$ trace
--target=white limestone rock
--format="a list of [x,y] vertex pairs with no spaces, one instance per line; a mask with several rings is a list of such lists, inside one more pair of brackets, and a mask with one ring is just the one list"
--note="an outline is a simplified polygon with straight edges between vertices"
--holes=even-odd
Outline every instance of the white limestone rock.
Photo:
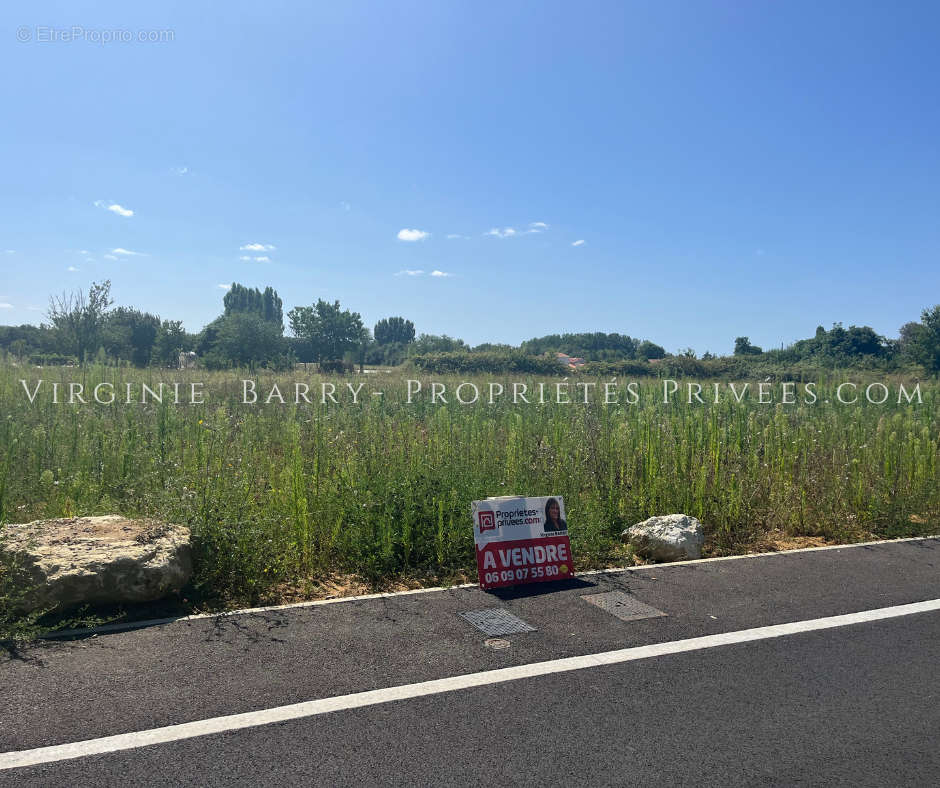
[[49,608],[60,610],[84,604],[109,604],[153,601],[181,590],[191,578],[193,570],[189,528],[152,520],[135,520],[116,515],[103,516],[44,520],[5,526],[0,533],[0,550],[5,553],[5,563],[13,562],[17,569],[14,575],[16,581],[27,593],[18,606],[27,611]]
[[670,514],[662,516],[654,516],[623,531],[622,538],[630,544],[637,555],[647,559],[664,562],[701,558],[704,541],[703,525],[696,518],[683,514]]

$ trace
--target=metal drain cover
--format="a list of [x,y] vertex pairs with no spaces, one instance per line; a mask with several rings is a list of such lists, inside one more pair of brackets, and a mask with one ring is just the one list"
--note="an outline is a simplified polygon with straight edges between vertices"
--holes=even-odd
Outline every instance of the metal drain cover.
[[535,628],[503,609],[496,608],[476,611],[461,612],[459,615],[489,636],[509,635],[518,633],[536,631]]
[[628,621],[667,616],[667,614],[639,600],[627,593],[620,591],[609,592],[582,596],[583,600],[604,610],[624,621]]

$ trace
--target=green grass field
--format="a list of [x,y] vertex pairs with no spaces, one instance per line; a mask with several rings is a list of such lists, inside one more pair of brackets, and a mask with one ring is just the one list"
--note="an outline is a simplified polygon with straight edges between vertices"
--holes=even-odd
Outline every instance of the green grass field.
[[[404,578],[444,580],[475,572],[470,501],[495,494],[564,495],[574,553],[579,567],[625,562],[630,557],[619,542],[622,529],[653,514],[685,512],[707,525],[707,553],[717,555],[748,551],[771,535],[820,536],[835,542],[940,532],[938,448],[940,394],[936,383],[921,383],[922,404],[898,404],[895,381],[886,404],[837,405],[833,382],[818,385],[816,404],[781,405],[779,383],[772,389],[776,404],[759,404],[755,387],[740,404],[727,391],[719,405],[709,402],[713,383],[704,384],[703,404],[687,404],[684,380],[674,402],[663,405],[661,380],[639,383],[639,404],[605,404],[601,380],[588,404],[581,403],[581,387],[568,391],[573,403],[513,404],[508,394],[493,404],[460,405],[452,396],[460,378],[433,378],[447,385],[448,405],[429,403],[430,380],[412,404],[407,403],[406,377],[403,373],[322,378],[301,372],[273,377],[270,373],[0,367],[0,522],[110,513],[159,518],[192,526],[197,558],[194,596],[222,604],[245,604],[278,598],[279,589],[302,586],[333,573],[354,573],[374,584]],[[160,380],[171,384],[204,381],[205,404],[67,404],[52,404],[50,383],[84,382],[86,397],[98,382],[111,381],[122,399],[128,382],[137,401],[142,381],[155,388]],[[262,402],[275,380],[290,400],[297,381],[308,384],[314,404],[242,404],[241,377],[255,379]],[[320,382],[335,382],[340,404],[320,404]],[[44,381],[33,405],[19,378]],[[354,405],[344,383],[366,384]],[[557,379],[546,380],[547,396],[554,398]],[[484,397],[491,378],[479,378]]]

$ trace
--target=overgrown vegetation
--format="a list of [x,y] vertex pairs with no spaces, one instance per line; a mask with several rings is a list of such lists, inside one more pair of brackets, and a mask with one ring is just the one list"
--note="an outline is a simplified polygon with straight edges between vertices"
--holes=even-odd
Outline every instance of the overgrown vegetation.
[[[892,341],[865,327],[835,325],[785,349],[765,351],[740,335],[730,357],[685,350],[671,354],[649,340],[599,333],[549,335],[513,346],[488,344],[473,348],[451,336],[416,335],[414,323],[398,316],[379,320],[372,336],[357,313],[323,299],[287,312],[291,336],[285,336],[283,302],[276,292],[233,284],[223,299],[224,313],[193,335],[180,324],[130,307],[112,308],[109,282],[52,300],[46,326],[0,327],[0,433],[0,526],[39,518],[116,512],[186,523],[193,528],[198,565],[191,598],[216,605],[255,603],[333,573],[353,573],[376,583],[402,576],[445,579],[474,571],[469,501],[497,493],[562,494],[571,513],[573,543],[581,566],[624,561],[620,530],[654,513],[684,511],[706,522],[711,553],[732,553],[756,546],[770,534],[823,537],[835,541],[924,534],[940,530],[940,485],[938,477],[940,306],[927,309]],[[317,397],[322,378],[295,371],[298,362],[313,362],[322,374],[345,374],[365,365],[403,366],[393,375],[381,375],[381,394],[335,404]],[[730,380],[817,382],[817,403],[767,406],[754,398],[710,400],[711,387]],[[833,392],[844,376],[921,380],[923,403],[838,404]],[[86,393],[104,381],[119,393],[115,404],[54,404],[44,392],[31,404],[19,378],[63,385],[80,381]],[[494,376],[535,387],[571,386],[571,403],[513,404],[509,395],[487,402]],[[139,403],[142,382],[157,389],[160,382],[205,383],[207,404]],[[578,403],[576,387],[613,381],[636,381],[638,404]],[[0,564],[0,632],[24,634],[36,625],[14,614],[14,566]],[[406,377],[432,376],[451,390],[447,403],[409,402]],[[662,405],[662,378],[702,382],[705,402]],[[295,381],[310,387],[314,404],[264,404],[265,393],[278,380],[289,400]],[[457,384],[474,381],[484,394],[475,405],[461,405],[453,395]],[[241,376],[254,377],[261,396],[257,405],[242,405]],[[196,350],[202,369],[169,372],[189,349]],[[586,360],[574,370],[561,365],[556,353]],[[129,384],[135,404],[120,404]]]
[[[490,405],[485,394],[491,378],[436,377],[448,386],[448,404],[430,404],[428,380],[410,405],[403,376],[381,376],[381,398],[363,391],[356,404],[339,392],[340,404],[321,403],[319,376],[243,372],[257,381],[259,404],[243,406],[240,374],[148,371],[96,366],[84,370],[0,368],[0,515],[5,523],[68,515],[120,513],[185,523],[193,528],[197,559],[195,593],[199,598],[246,604],[276,596],[277,589],[334,572],[353,572],[371,580],[405,576],[444,577],[474,570],[474,549],[469,517],[471,500],[498,494],[559,494],[565,496],[575,553],[582,567],[625,560],[619,537],[622,528],[658,512],[687,512],[707,524],[707,548],[712,555],[745,551],[772,532],[840,541],[916,535],[940,531],[938,452],[940,386],[921,383],[922,404],[897,404],[894,390],[885,405],[836,403],[836,377],[819,382],[817,404],[775,405],[759,404],[754,387],[739,404],[729,395],[714,405],[706,390],[705,404],[686,404],[683,387],[676,401],[663,405],[661,382],[639,382],[639,404],[605,405],[600,395],[583,404],[572,388],[571,404],[513,404],[508,394]],[[53,404],[45,388],[31,405],[19,378],[45,382],[83,380],[86,391],[107,380],[122,397],[128,382],[137,402],[141,383],[205,381],[206,404]],[[264,404],[265,394],[276,380],[290,402],[295,381],[309,385],[314,404]],[[484,394],[476,405],[459,405],[452,393],[463,380],[475,381]],[[558,378],[542,378],[552,392]],[[539,379],[522,378],[535,391]]]

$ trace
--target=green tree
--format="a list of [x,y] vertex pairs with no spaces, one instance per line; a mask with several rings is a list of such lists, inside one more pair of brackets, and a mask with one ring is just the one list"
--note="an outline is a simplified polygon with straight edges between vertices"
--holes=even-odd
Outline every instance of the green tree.
[[101,343],[110,357],[127,361],[138,367],[144,367],[149,365],[156,337],[161,324],[160,317],[132,308],[119,307],[107,313],[102,329]]
[[152,363],[164,366],[176,366],[178,362],[179,352],[191,349],[192,339],[183,328],[181,321],[163,320],[155,337],[151,359]]
[[630,359],[636,358],[639,341],[629,336],[616,333],[590,332],[591,333],[553,334],[524,341],[520,348],[523,353],[534,355],[561,352],[571,356],[582,357],[589,360]]
[[256,313],[235,312],[220,318],[215,327],[214,340],[205,355],[205,362],[208,368],[222,368],[232,366],[279,366],[281,359],[286,355],[286,347],[281,328]]
[[26,358],[32,355],[36,356],[61,353],[61,348],[57,334],[54,328],[44,324],[38,326],[26,324],[18,326],[0,326],[0,348],[5,349],[16,357]]
[[47,316],[58,334],[61,345],[65,351],[76,356],[81,365],[98,349],[108,308],[113,302],[110,296],[111,280],[107,280],[102,283],[92,283],[87,295],[81,290],[63,294],[59,297],[51,297]]
[[196,351],[199,357],[203,357],[211,353],[217,342],[219,331],[225,319],[226,315],[222,315],[205,325],[196,338]]
[[360,314],[342,309],[338,300],[331,303],[319,298],[316,304],[310,306],[294,307],[287,315],[293,335],[301,340],[302,361],[311,360],[319,364],[341,361],[346,354],[359,348],[363,343],[363,327]]
[[379,345],[385,345],[393,343],[408,344],[415,341],[415,328],[413,322],[402,317],[390,317],[378,321],[374,328],[374,334],[375,342]]
[[223,297],[224,314],[229,315],[235,313],[249,313],[256,314],[266,321],[283,326],[283,317],[282,300],[274,289],[268,285],[263,292],[256,288],[248,288],[238,283],[233,282],[230,288]]
[[375,344],[372,336],[369,330],[364,326],[360,326],[358,340],[354,352],[355,360],[359,367],[359,371],[361,374],[365,365],[370,347]]
[[761,347],[751,344],[749,339],[746,335],[735,338],[734,353],[735,356],[748,355],[757,355],[762,353],[763,351]]
[[907,359],[923,366],[930,372],[940,372],[940,303],[930,308],[925,308],[921,315],[921,323],[906,324],[901,330],[901,337],[900,342],[903,354]]
[[415,342],[410,347],[410,355],[415,355],[433,353],[461,351],[470,351],[469,347],[463,340],[451,337],[445,334],[441,335],[421,334]]
[[648,340],[644,340],[637,345],[636,353],[636,357],[643,360],[660,359],[664,358],[666,354],[664,348]]

